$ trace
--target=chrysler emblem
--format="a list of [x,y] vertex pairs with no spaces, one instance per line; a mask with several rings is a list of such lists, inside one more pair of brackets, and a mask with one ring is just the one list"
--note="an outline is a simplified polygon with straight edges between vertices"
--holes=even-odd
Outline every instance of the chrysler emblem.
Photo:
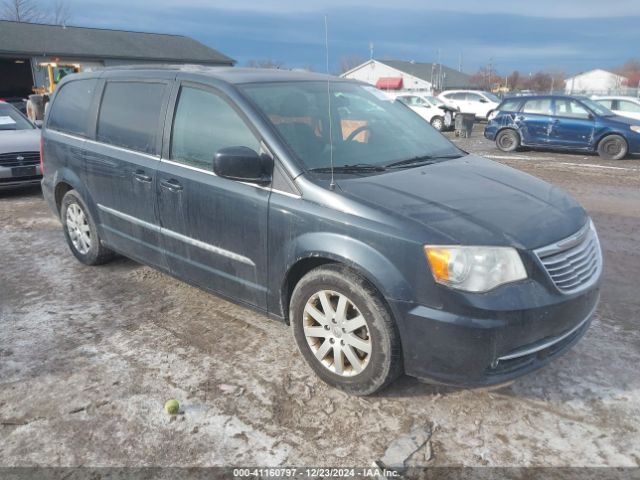
[[17,157],[16,159],[21,162],[22,160],[23,162],[24,158],[23,156],[17,156]]

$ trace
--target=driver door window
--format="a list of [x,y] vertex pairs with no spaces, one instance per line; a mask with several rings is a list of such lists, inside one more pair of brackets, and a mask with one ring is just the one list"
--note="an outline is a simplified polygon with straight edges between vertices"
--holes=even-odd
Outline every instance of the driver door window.
[[230,104],[221,97],[211,92],[197,88],[183,87],[180,93],[175,113],[170,146],[170,159],[176,162],[207,170],[212,170],[214,156],[219,149],[235,146],[244,146],[260,152],[260,144],[257,138]]

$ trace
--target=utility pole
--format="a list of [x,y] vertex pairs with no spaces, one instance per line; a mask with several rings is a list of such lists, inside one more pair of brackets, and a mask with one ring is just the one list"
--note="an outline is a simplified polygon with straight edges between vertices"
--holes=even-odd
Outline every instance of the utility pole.
[[374,46],[373,42],[371,42],[369,43],[370,55],[370,60],[373,60],[374,56]]
[[459,56],[459,72],[462,72],[463,60],[463,55],[462,51],[460,51]]

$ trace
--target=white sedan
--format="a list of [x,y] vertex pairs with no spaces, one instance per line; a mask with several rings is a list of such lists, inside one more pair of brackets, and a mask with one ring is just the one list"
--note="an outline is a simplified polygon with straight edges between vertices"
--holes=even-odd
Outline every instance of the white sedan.
[[395,96],[395,99],[400,101],[408,106],[414,111],[431,124],[436,130],[441,131],[448,130],[453,127],[453,122],[456,109],[448,106],[435,97],[427,95],[415,93],[403,93]]
[[598,96],[593,98],[593,100],[599,103],[612,111],[618,115],[635,119],[640,120],[640,99],[632,97],[620,96]]

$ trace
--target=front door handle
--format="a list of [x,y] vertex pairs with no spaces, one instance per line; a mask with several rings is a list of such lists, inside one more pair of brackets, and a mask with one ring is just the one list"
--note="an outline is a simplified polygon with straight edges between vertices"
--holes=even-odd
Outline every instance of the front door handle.
[[183,186],[176,180],[175,179],[171,179],[169,180],[162,180],[160,183],[161,187],[162,187],[169,190],[173,192],[178,192],[182,190],[183,190]]
[[150,183],[152,181],[152,177],[148,175],[146,175],[144,171],[140,170],[136,170],[133,175],[136,180],[140,182],[146,183]]

